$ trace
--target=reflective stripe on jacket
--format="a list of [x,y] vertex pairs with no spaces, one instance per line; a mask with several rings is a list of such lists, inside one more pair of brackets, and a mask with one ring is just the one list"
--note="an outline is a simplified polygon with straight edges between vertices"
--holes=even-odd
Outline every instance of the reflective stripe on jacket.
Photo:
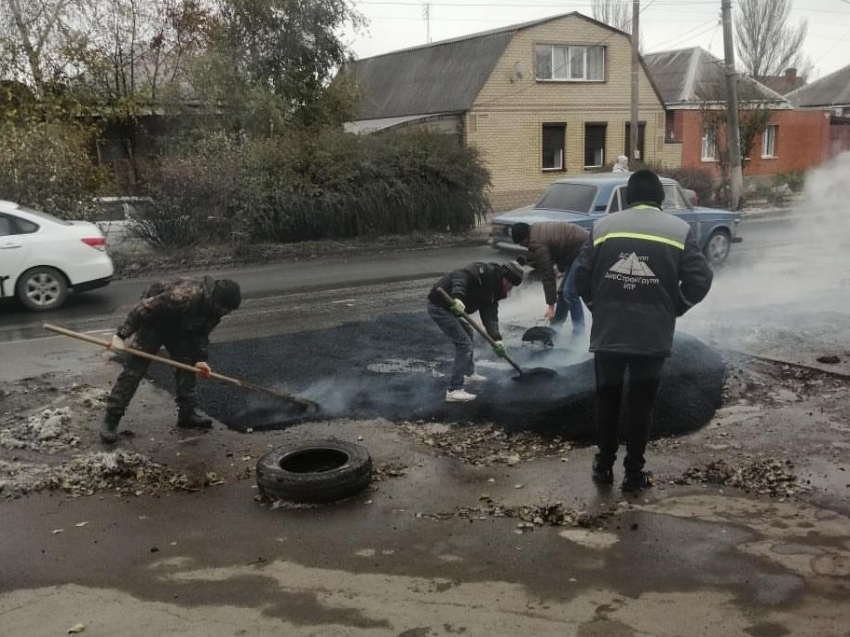
[[590,350],[594,351],[659,356],[670,356],[676,319],[705,297],[710,288],[713,274],[688,224],[680,219],[653,207],[642,206],[615,213],[596,222],[581,254],[577,280],[578,290],[593,314]]

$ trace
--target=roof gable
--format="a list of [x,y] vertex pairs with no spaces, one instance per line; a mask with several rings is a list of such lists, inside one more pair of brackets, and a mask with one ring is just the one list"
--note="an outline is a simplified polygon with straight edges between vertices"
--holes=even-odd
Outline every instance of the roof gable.
[[[669,51],[645,55],[644,58],[649,72],[667,106],[694,104],[723,101],[727,98],[723,62],[701,47]],[[787,107],[786,100],[779,94],[749,77],[738,75],[738,96],[740,101],[761,102],[768,102]]]
[[537,20],[354,61],[346,65],[343,72],[353,74],[362,92],[362,98],[356,115],[357,120],[376,119],[422,114],[461,112],[469,110],[513,37],[519,31],[571,16],[577,17],[600,25],[618,33],[623,33],[574,11]]
[[786,96],[795,107],[804,107],[850,105],[850,64],[822,78],[792,92]]

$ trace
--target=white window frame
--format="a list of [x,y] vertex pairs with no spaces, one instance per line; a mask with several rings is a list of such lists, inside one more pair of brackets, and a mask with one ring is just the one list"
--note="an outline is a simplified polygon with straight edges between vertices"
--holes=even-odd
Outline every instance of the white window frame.
[[[716,161],[717,149],[717,130],[713,125],[707,124],[703,124],[701,135],[701,161],[705,162]],[[711,149],[711,155],[707,154],[707,149]]]
[[[535,45],[535,77],[537,81],[544,82],[573,82],[604,83],[606,76],[606,58],[605,51],[606,47],[597,45],[580,45],[546,44],[542,43]],[[597,79],[588,79],[588,62],[589,58],[588,51],[594,48],[602,50],[602,62],[601,77]],[[537,56],[536,47],[549,47],[550,51],[550,55],[551,77],[540,77],[538,71],[536,63]],[[556,77],[555,54],[555,48],[567,49],[567,77]],[[573,50],[583,49],[583,54],[582,77],[572,77],[572,62]]]
[[778,125],[767,125],[762,136],[762,158],[776,158],[776,139],[778,131]]

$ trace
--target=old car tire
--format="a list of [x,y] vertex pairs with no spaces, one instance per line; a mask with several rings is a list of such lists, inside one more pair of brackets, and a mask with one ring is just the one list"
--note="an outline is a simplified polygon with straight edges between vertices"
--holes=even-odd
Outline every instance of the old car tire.
[[711,266],[718,266],[725,262],[729,254],[731,244],[731,240],[728,233],[721,230],[717,230],[711,234],[704,249],[704,253]]
[[16,294],[21,304],[33,311],[48,311],[56,309],[64,303],[68,295],[68,284],[63,274],[54,268],[43,266],[39,266],[26,271],[19,279],[16,286]]
[[315,440],[281,446],[263,455],[257,462],[257,482],[261,495],[269,499],[284,500],[301,503],[318,503],[335,501],[357,493],[371,482],[372,464],[369,452],[362,446],[338,440]]

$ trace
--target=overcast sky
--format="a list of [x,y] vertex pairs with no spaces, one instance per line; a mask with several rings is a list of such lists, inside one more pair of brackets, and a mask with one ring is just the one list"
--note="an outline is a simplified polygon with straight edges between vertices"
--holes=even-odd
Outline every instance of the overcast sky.
[[[592,17],[591,0],[434,0],[430,5],[430,33],[432,42],[572,11],[578,11]],[[719,23],[721,0],[641,0],[641,28],[644,53],[701,46],[719,57],[723,56],[722,28]],[[370,23],[362,33],[348,35],[348,40],[358,59],[426,43],[425,3],[412,0],[354,0],[360,11]],[[793,0],[792,24],[808,18],[809,29],[805,49],[814,64],[816,79],[850,64],[850,0]],[[623,0],[630,6],[632,0]]]

